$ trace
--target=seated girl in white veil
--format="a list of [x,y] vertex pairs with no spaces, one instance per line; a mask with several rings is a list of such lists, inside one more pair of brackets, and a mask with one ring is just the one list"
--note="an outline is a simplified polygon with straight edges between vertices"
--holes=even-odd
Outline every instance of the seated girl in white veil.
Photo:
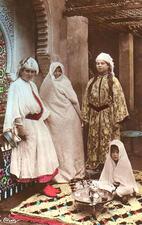
[[128,158],[125,148],[123,144],[120,140],[114,140],[110,143],[109,152],[106,159],[103,170],[100,177],[100,181],[102,181],[107,184],[116,186],[115,195],[124,203],[126,203],[128,199],[127,200],[128,195],[132,195],[133,193],[138,192],[138,188],[135,179],[132,169],[131,164]]

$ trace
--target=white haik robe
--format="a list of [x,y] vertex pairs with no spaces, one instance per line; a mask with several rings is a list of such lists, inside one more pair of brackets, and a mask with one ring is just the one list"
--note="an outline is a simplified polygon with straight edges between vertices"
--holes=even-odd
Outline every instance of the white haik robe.
[[80,115],[80,109],[76,93],[73,89],[70,80],[66,76],[62,74],[59,78],[55,79],[53,73],[58,66],[60,66],[63,72],[64,70],[62,64],[56,62],[51,64],[50,68],[49,73],[44,80],[41,86],[40,91],[40,95],[46,107],[46,108],[50,110],[51,114],[49,118],[49,125],[55,147],[58,156],[59,162],[59,173],[55,178],[57,182],[67,182],[74,178],[84,178],[84,155],[82,133]]
[[118,147],[119,151],[119,159],[116,165],[114,161],[113,161],[110,155],[110,148],[105,162],[103,170],[100,177],[100,181],[101,181],[107,184],[111,185],[115,182],[119,182],[120,184],[116,190],[116,192],[120,197],[131,194],[134,192],[138,192],[138,188],[135,180],[131,165],[126,152],[125,148],[123,144],[120,140],[114,140],[110,143],[110,147],[111,149],[111,145],[115,145]]
[[48,131],[48,126],[45,125],[44,121],[49,115],[49,111],[44,108],[43,113],[40,119],[36,120],[26,119],[25,116],[30,113],[32,114],[39,113],[41,109],[39,105],[33,96],[32,89],[38,98],[40,99],[36,85],[31,81],[27,82],[19,78],[11,84],[9,89],[7,105],[4,124],[4,131],[11,129],[14,129],[15,124],[14,123],[16,118],[21,118],[24,128],[27,134],[27,140],[19,143],[17,148],[12,149],[10,172],[15,175],[20,179],[29,178],[35,178],[40,176],[53,174],[53,173],[58,166],[58,160],[49,130]]

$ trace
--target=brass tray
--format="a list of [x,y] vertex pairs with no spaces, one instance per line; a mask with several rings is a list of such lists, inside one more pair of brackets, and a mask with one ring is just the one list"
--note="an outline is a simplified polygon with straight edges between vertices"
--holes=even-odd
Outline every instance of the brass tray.
[[116,188],[112,185],[110,185],[97,181],[99,180],[83,180],[75,183],[74,188],[72,194],[76,204],[78,205],[91,206],[95,206],[98,204],[104,205],[105,204],[108,202],[112,201],[113,197],[113,192],[115,189]]

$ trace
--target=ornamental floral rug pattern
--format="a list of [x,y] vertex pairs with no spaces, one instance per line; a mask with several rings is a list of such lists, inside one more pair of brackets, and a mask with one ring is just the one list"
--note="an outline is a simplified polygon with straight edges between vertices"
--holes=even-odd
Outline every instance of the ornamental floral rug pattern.
[[119,201],[114,200],[104,205],[104,210],[95,216],[90,211],[77,208],[73,198],[70,186],[67,184],[59,184],[55,186],[61,189],[61,193],[55,198],[51,198],[41,194],[36,194],[32,196],[15,208],[11,210],[11,217],[22,220],[34,222],[38,222],[42,224],[57,225],[62,224],[62,225],[66,224],[83,225],[116,225],[120,224],[125,225],[142,225],[142,172],[138,171],[134,171],[135,176],[138,183],[139,189],[140,194],[138,194],[134,197],[130,198],[127,204],[123,204]]

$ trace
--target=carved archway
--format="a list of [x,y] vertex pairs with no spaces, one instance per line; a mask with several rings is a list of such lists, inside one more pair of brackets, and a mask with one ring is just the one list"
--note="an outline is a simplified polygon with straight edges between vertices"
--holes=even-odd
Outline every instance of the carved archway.
[[7,44],[5,37],[5,32],[4,34],[3,29],[1,25],[0,27],[0,134],[2,131],[2,126],[4,117],[6,102],[7,94],[8,82],[6,74],[6,70],[8,62],[7,57],[7,48],[6,44]]
[[32,3],[35,11],[36,19],[37,37],[36,54],[36,56],[40,65],[41,72],[44,74],[47,72],[48,66],[50,62],[50,58],[48,50],[48,36],[49,18],[49,11],[48,2],[44,0],[32,0]]

